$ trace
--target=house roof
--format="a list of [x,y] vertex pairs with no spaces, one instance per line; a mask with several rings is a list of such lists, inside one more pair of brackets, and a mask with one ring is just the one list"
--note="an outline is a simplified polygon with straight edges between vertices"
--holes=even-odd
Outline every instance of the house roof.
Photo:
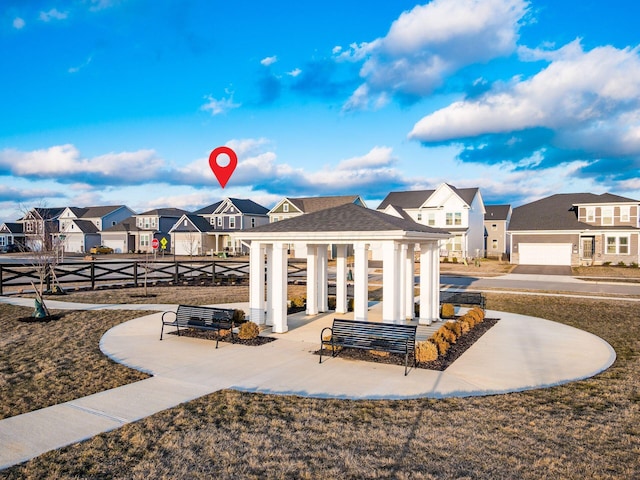
[[[100,231],[97,227],[92,221],[86,220],[77,219],[72,221],[77,225],[81,232],[86,234],[97,233]],[[65,233],[74,233],[68,231]]]
[[24,233],[24,225],[20,223],[11,222],[7,222],[3,224],[10,233],[16,234],[20,234]]
[[[389,205],[391,205],[405,209],[410,208],[419,208],[435,193],[435,189],[429,190],[418,190],[412,191],[390,192],[381,203],[377,209],[382,210]],[[450,188],[467,204],[471,205],[479,190],[478,188],[457,188],[449,184],[445,184]]]
[[221,200],[212,204],[202,208],[192,213],[199,215],[213,214],[222,203],[223,201]]
[[[521,206],[514,209],[510,220],[509,231],[550,230],[577,230],[594,229],[594,226],[578,221],[576,205],[591,204],[603,204],[637,202],[633,200],[609,194],[598,195],[589,193],[574,193],[572,194],[556,194]],[[598,228],[614,229],[617,227],[599,227]],[[632,227],[623,227],[627,229]]]
[[347,204],[353,204],[360,198],[359,195],[351,195],[347,196],[332,196],[316,197],[286,198],[301,211],[306,214],[315,212]]
[[158,208],[160,209],[155,209],[144,212],[136,215],[139,216],[149,216],[170,217],[180,217],[185,214],[189,214],[190,212],[177,208]]
[[503,220],[507,220],[507,218],[511,209],[511,205],[488,205],[484,207],[486,211],[484,217],[485,221],[497,220],[498,221]]
[[251,233],[304,232],[361,232],[406,231],[449,235],[443,230],[422,225],[416,222],[350,203],[318,211],[246,230]]
[[203,233],[210,232],[214,230],[213,226],[210,224],[208,220],[201,216],[196,214],[186,214],[182,216],[170,230],[170,232],[190,232],[192,231],[190,227],[184,227],[183,224],[184,219],[188,219],[191,225],[195,227],[198,231]]
[[270,210],[249,199],[227,198],[227,199],[219,201],[194,212],[194,214],[201,215],[209,215],[214,213],[224,202],[229,201],[243,214],[258,215],[266,215]]
[[103,230],[102,233],[130,232],[136,232],[141,230],[137,225],[136,218],[132,216],[113,226],[111,226]]
[[116,205],[114,206],[102,206],[86,207],[83,215],[80,216],[83,218],[100,218],[105,216],[126,206],[122,205]]
[[27,214],[34,211],[43,219],[47,220],[56,219],[63,212],[66,207],[62,207],[46,208],[37,207],[32,209],[22,218],[19,220],[26,220]]

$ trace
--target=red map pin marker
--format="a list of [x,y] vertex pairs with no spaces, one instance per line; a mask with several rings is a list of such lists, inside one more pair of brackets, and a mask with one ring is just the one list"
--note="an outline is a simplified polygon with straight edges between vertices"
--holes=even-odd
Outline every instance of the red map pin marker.
[[[237,156],[231,148],[224,146],[220,146],[212,151],[209,157],[209,165],[220,184],[223,189],[232,175],[237,165]],[[229,163],[226,165],[220,165],[218,162],[218,157],[222,154],[226,154],[229,159]]]

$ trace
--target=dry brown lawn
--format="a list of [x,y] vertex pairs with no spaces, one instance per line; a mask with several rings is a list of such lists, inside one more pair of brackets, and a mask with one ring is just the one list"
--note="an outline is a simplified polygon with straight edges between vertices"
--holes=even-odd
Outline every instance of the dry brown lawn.
[[62,318],[48,322],[23,322],[18,319],[31,316],[34,309],[0,304],[0,384],[0,419],[53,405],[147,378],[146,374],[127,368],[108,359],[99,349],[100,338],[110,328],[120,323],[147,314],[139,311],[51,311],[63,314]]
[[638,302],[607,302],[594,299],[523,296],[488,293],[488,308],[540,316],[579,327],[604,338],[615,348],[618,358],[611,368],[593,378],[553,388],[486,397],[398,401],[358,401],[315,399],[220,391],[73,446],[46,454],[2,473],[8,478],[344,478],[348,479],[373,478],[423,479],[428,478],[607,479],[640,478],[640,329]]

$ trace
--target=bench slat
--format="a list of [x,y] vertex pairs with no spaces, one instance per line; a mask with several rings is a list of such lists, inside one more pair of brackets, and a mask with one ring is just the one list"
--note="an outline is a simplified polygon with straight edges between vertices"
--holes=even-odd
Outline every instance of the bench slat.
[[[164,326],[175,326],[179,335],[179,328],[194,328],[202,330],[214,330],[219,332],[221,330],[230,330],[233,339],[233,331],[234,325],[233,318],[234,310],[200,306],[184,305],[179,305],[176,312],[164,312],[162,316],[162,327],[160,340],[162,340]],[[171,313],[175,316],[172,321],[165,320],[165,315]],[[216,348],[218,348],[218,338],[216,342]]]

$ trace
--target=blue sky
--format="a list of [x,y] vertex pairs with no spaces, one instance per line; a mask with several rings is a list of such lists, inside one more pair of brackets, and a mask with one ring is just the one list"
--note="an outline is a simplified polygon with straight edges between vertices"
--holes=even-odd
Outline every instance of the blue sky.
[[[14,220],[25,207],[125,204],[137,211],[170,206],[194,210],[227,196],[251,198],[269,208],[284,196],[360,194],[372,208],[390,191],[432,188],[445,181],[459,187],[480,187],[486,203],[510,203],[515,206],[558,192],[609,192],[640,200],[640,35],[635,24],[640,10],[636,1],[434,0],[430,2],[325,0],[321,2],[184,0],[2,0],[0,12],[0,221]],[[219,145],[228,145],[238,153],[238,168],[223,191],[208,166],[208,154]]]

